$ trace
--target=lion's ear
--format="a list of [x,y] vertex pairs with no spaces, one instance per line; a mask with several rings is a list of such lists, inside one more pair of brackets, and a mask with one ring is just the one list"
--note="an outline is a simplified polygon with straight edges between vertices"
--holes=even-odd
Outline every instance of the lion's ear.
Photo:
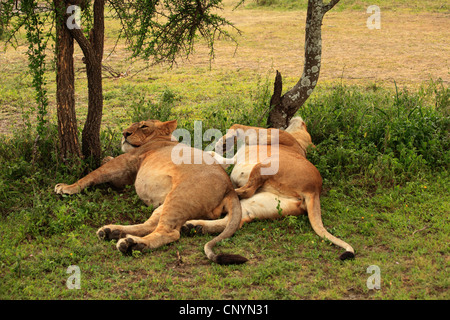
[[159,124],[158,126],[161,131],[165,134],[170,135],[177,127],[177,120],[170,120],[172,121],[167,121]]

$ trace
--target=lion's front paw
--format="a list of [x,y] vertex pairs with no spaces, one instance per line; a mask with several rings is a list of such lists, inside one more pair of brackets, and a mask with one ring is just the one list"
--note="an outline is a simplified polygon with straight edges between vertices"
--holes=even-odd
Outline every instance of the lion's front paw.
[[81,188],[76,184],[69,185],[62,183],[60,183],[55,186],[54,190],[56,194],[69,194],[69,195],[77,193],[81,191]]
[[126,238],[123,238],[118,241],[116,246],[119,251],[126,255],[131,255],[133,250],[142,251],[147,247],[138,237],[127,236]]
[[60,183],[56,185],[54,189],[54,192],[57,194],[64,194],[63,189],[66,185],[67,184]]

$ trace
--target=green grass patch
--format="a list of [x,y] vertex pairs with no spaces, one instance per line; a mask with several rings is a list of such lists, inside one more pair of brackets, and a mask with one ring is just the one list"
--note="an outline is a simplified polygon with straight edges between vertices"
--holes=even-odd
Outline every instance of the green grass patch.
[[[383,10],[396,11],[419,12],[427,11],[434,12],[448,12],[449,8],[448,4],[441,1],[425,0],[427,1],[415,0],[412,1],[408,0],[398,0],[394,1],[378,0],[345,0],[339,2],[332,10],[339,12],[345,10],[365,11],[370,5],[377,5]],[[250,8],[255,8],[262,7],[265,9],[271,8],[277,10],[307,10],[308,0],[255,0],[247,3],[246,6]]]

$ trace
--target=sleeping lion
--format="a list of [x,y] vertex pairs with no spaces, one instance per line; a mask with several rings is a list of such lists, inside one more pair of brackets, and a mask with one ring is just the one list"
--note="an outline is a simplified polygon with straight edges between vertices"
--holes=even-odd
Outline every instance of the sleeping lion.
[[126,255],[132,251],[153,249],[180,239],[180,230],[186,221],[194,219],[217,219],[224,213],[228,214],[227,222],[219,235],[204,245],[204,249],[207,257],[214,262],[221,264],[239,264],[248,261],[243,256],[228,254],[215,254],[212,249],[217,242],[232,236],[239,227],[242,213],[239,199],[227,174],[221,166],[214,163],[214,159],[208,154],[201,152],[200,161],[193,161],[189,164],[174,164],[171,157],[174,149],[185,152],[193,158],[199,151],[184,145],[180,150],[178,142],[172,139],[172,132],[176,129],[177,121],[160,122],[156,119],[134,123],[123,132],[122,149],[125,153],[110,160],[97,169],[71,185],[60,183],[55,186],[55,193],[60,194],[76,194],[88,187],[103,183],[110,183],[118,187],[133,184],[139,197],[147,204],[156,208],[149,219],[141,224],[127,226],[123,225],[106,225],[98,230],[97,234],[100,239],[117,239],[117,249]]
[[[321,237],[326,238],[334,244],[345,249],[344,253],[339,256],[342,261],[354,257],[354,249],[347,243],[330,234],[323,226],[321,215],[320,196],[322,185],[322,178],[316,167],[306,159],[307,147],[313,144],[302,117],[294,117],[286,130],[266,129],[235,124],[228,131],[216,144],[216,152],[210,152],[219,163],[226,167],[230,164],[235,165],[231,173],[231,179],[241,200],[242,214],[241,226],[256,219],[275,219],[281,216],[307,214],[313,230]],[[200,220],[188,221],[184,228],[195,228],[205,233],[216,233],[224,229],[228,222],[229,216],[213,221]],[[222,151],[230,150],[240,138],[244,142],[232,159],[221,157]]]

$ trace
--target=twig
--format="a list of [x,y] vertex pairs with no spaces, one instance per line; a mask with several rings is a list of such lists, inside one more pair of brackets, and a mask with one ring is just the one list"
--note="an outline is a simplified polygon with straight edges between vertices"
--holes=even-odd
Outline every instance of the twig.
[[127,72],[123,73],[124,72],[118,72],[114,70],[113,69],[113,68],[107,65],[103,64],[102,65],[102,69],[108,72],[112,77],[117,79],[120,78],[127,76]]
[[416,230],[411,234],[414,235],[416,234],[414,233],[420,232],[428,228],[428,226],[426,226],[418,230]]
[[176,251],[177,257],[177,261],[175,267],[180,266],[182,263],[183,265],[183,262],[180,254],[178,250]]

